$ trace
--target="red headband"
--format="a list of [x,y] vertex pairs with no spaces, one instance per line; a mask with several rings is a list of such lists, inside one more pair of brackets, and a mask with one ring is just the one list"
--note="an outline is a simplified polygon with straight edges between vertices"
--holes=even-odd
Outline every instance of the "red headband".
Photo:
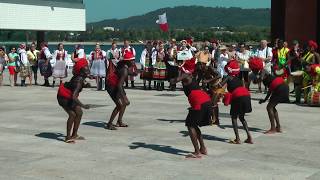
[[262,59],[257,57],[254,57],[250,59],[249,62],[249,66],[252,71],[259,71],[263,70],[263,63]]
[[237,76],[240,72],[240,67],[238,61],[237,61],[233,59],[229,61],[226,65],[224,69],[225,69],[225,71],[229,74],[227,75],[233,76]]
[[80,74],[80,70],[85,67],[88,66],[88,63],[86,59],[80,59],[79,61],[75,63],[73,70],[73,71],[75,75],[79,75]]

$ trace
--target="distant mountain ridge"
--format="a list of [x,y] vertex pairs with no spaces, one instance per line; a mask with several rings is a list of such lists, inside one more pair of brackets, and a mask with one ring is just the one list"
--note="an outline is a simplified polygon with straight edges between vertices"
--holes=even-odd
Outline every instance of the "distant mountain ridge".
[[138,16],[133,16],[128,18],[120,19],[111,19],[93,23],[88,23],[88,27],[113,27],[121,29],[148,29],[157,28],[156,21],[158,19],[158,15],[162,14],[166,12],[170,28],[189,28],[193,27],[200,28],[221,27],[230,26],[234,27],[251,25],[254,26],[262,26],[266,27],[270,26],[271,9],[245,9],[232,7],[230,8],[214,7],[192,6],[179,6],[172,8],[164,8],[160,9]]

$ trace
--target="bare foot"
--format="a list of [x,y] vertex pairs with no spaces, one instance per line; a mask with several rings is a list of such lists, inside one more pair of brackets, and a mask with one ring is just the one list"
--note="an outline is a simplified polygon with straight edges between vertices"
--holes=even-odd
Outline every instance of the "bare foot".
[[119,122],[114,126],[119,127],[128,127],[128,125],[123,123],[124,122]]
[[201,159],[202,157],[200,153],[192,153],[188,155],[184,158],[191,159]]
[[71,144],[75,144],[75,140],[71,138],[66,138],[65,141],[66,143]]
[[276,130],[275,129],[271,129],[263,133],[266,134],[275,134],[276,132]]
[[234,139],[236,140],[230,140],[229,143],[232,144],[241,144],[241,141],[238,139]]
[[72,137],[71,138],[71,139],[78,140],[85,140],[85,138],[79,135],[77,135]]
[[244,142],[248,144],[253,144],[252,138],[249,138],[244,141]]
[[276,128],[276,132],[278,133],[282,133],[282,129],[280,128]]
[[200,153],[204,155],[208,155],[207,149],[205,148],[200,148]]
[[116,126],[112,124],[107,124],[105,127],[105,129],[112,130],[117,130]]

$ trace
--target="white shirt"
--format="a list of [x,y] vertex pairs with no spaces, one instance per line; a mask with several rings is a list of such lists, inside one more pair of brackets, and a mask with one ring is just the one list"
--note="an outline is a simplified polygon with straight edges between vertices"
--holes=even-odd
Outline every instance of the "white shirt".
[[257,49],[256,56],[263,59],[264,61],[264,69],[268,71],[270,73],[271,73],[271,69],[272,65],[271,60],[273,56],[272,49],[273,48],[267,47],[263,49],[260,49],[262,48]]
[[120,49],[117,48],[113,49],[112,48],[110,49],[106,52],[107,56],[106,58],[109,60],[113,60],[112,61],[115,66],[120,60],[121,54]]
[[273,56],[272,49],[273,48],[267,47],[263,49],[258,48],[260,49],[257,49],[256,56],[263,59],[269,58],[270,60]]
[[[67,51],[63,50],[61,50],[63,51],[57,50],[53,53],[52,58],[50,61],[50,64],[51,62],[52,66],[55,66],[56,61],[62,60],[67,61],[68,61],[68,56]],[[57,59],[57,57],[59,53],[62,54],[63,52],[64,51],[65,55],[64,53],[64,60],[62,55],[61,54],[60,59]]]
[[[24,66],[28,66],[29,65],[29,61],[27,55],[27,51],[24,49],[18,49],[18,53],[20,58],[20,60],[23,64]],[[18,60],[18,65],[20,65],[20,63]]]
[[102,59],[92,59],[92,55],[94,58],[93,53],[94,55],[95,51],[92,51],[90,54],[89,59],[90,61],[97,60],[104,60],[105,59],[107,54],[106,53],[104,50],[101,50],[103,58],[102,56]]
[[229,56],[227,52],[226,54],[220,54],[220,58],[219,56],[217,66],[217,71],[218,71],[221,77],[226,76],[227,74],[224,69],[225,65],[227,64],[229,60]]
[[242,70],[248,70],[249,66],[248,68],[249,64],[248,63],[250,56],[249,52],[250,53],[248,50],[243,51],[245,52],[237,52],[236,55],[239,61],[245,61],[243,65],[242,63],[240,67],[241,69]]

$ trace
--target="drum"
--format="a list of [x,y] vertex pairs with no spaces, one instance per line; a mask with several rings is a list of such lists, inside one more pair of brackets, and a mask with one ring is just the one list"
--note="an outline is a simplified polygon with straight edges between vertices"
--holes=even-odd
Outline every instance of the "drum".
[[312,91],[308,94],[307,102],[309,106],[319,106],[320,108],[320,92]]
[[216,88],[215,90],[215,88],[211,90],[212,92],[211,91],[212,97],[212,102],[214,105],[218,103],[218,101],[219,103],[221,99],[225,93],[225,89],[223,88]]
[[303,73],[305,72],[302,71],[294,71],[296,72],[292,72],[291,75],[294,83],[298,84],[302,84],[303,77]]

